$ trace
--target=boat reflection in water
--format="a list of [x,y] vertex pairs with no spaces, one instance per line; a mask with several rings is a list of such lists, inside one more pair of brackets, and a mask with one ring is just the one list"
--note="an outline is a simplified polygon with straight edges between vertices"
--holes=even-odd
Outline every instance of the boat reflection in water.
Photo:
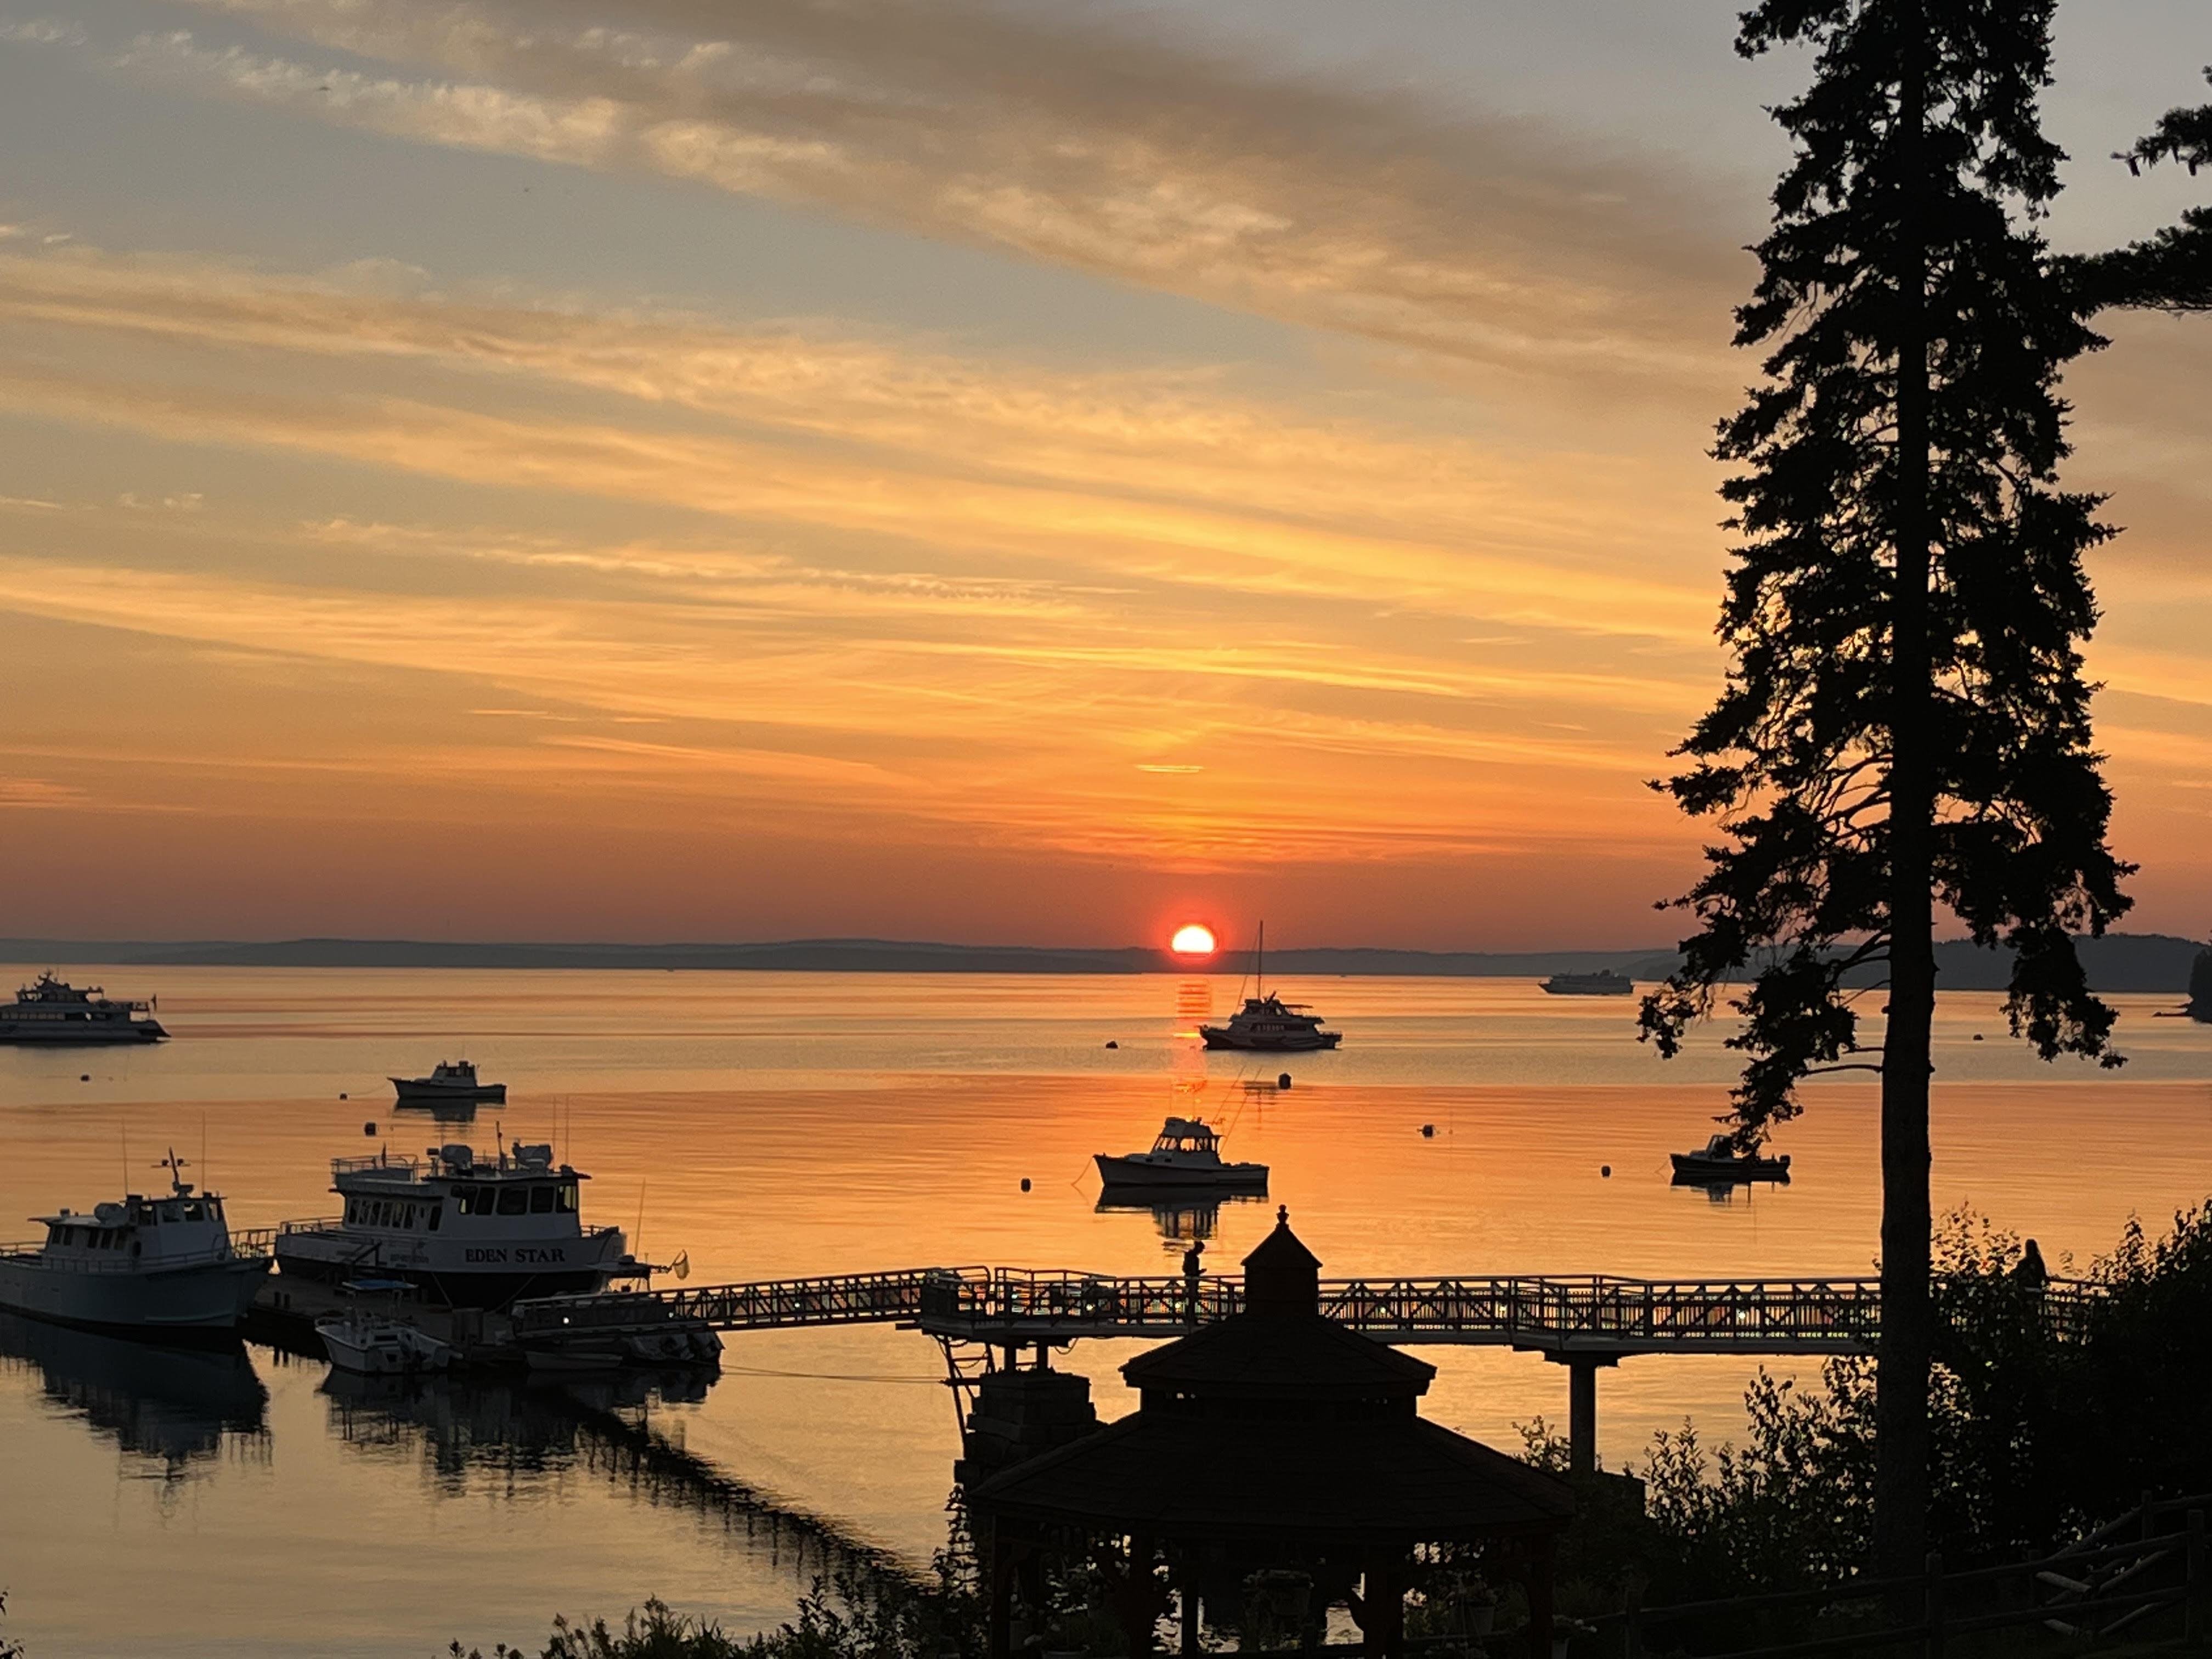
[[1261,1194],[1196,1193],[1188,1188],[1117,1187],[1103,1190],[1095,1206],[1095,1213],[1149,1210],[1162,1239],[1170,1245],[1206,1241],[1214,1237],[1224,1204],[1265,1204],[1267,1199]]
[[179,1480],[222,1449],[227,1437],[264,1437],[268,1396],[241,1344],[178,1347],[51,1324],[0,1310],[0,1367],[38,1370],[46,1398],[80,1419],[125,1452],[161,1464],[164,1479]]
[[720,1378],[713,1369],[689,1366],[561,1376],[511,1375],[470,1381],[449,1375],[368,1376],[332,1369],[323,1383],[332,1437],[375,1457],[416,1449],[441,1497],[489,1491],[510,1499],[526,1497],[538,1476],[565,1481],[577,1474],[597,1475],[623,1494],[654,1505],[685,1508],[741,1533],[799,1573],[907,1574],[896,1556],[828,1521],[784,1505],[653,1428],[655,1407],[698,1405]]

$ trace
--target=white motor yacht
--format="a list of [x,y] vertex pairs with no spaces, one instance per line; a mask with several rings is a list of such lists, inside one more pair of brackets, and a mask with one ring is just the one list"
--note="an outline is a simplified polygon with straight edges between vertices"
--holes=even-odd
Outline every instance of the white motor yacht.
[[1267,994],[1264,987],[1264,922],[1260,926],[1255,950],[1255,994],[1244,1000],[1243,1007],[1231,1016],[1224,1026],[1201,1025],[1198,1031],[1206,1048],[1267,1052],[1301,1052],[1334,1049],[1341,1041],[1341,1033],[1321,1030],[1323,1018],[1308,1012],[1306,1005],[1285,1003],[1278,994]]
[[551,1146],[518,1143],[484,1155],[461,1143],[429,1148],[424,1159],[380,1154],[332,1160],[334,1189],[345,1201],[342,1216],[282,1227],[275,1243],[281,1273],[337,1285],[367,1276],[405,1280],[440,1304],[458,1307],[498,1308],[520,1297],[599,1291],[617,1274],[641,1271],[625,1256],[623,1235],[615,1227],[586,1230],[580,1217],[580,1185],[589,1177],[566,1164],[554,1165]]
[[1201,1120],[1169,1116],[1150,1152],[1121,1156],[1094,1155],[1103,1183],[1107,1188],[1139,1188],[1155,1191],[1197,1188],[1265,1194],[1269,1167],[1257,1163],[1225,1163],[1219,1155],[1219,1136]]
[[272,1265],[266,1248],[229,1235],[221,1196],[198,1193],[180,1179],[184,1163],[173,1154],[161,1166],[170,1171],[172,1192],[159,1197],[128,1194],[119,1202],[100,1202],[88,1213],[68,1210],[35,1218],[47,1228],[44,1243],[0,1248],[0,1307],[71,1325],[167,1335],[228,1333],[235,1330]]

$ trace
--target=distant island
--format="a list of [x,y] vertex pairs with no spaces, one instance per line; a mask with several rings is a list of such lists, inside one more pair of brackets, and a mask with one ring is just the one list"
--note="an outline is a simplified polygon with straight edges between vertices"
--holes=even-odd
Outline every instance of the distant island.
[[[751,944],[479,943],[328,939],[272,941],[106,941],[0,939],[0,959],[41,968],[80,964],[270,967],[746,970],[1040,974],[1191,973],[1191,963],[1162,949],[1092,949],[962,945],[855,939],[809,939]],[[1677,953],[1662,946],[1636,949],[1501,953],[1347,948],[1269,951],[1270,979],[1343,975],[1540,978],[1557,974],[1619,973],[1641,983],[1661,980],[1678,963]],[[2185,994],[2202,943],[2163,934],[2114,934],[2078,945],[2090,983],[2098,991]],[[2008,954],[1956,940],[1937,945],[1941,985],[1948,989],[2001,990],[2008,976]],[[1223,950],[1206,971],[1242,974],[1252,966],[1249,951]]]

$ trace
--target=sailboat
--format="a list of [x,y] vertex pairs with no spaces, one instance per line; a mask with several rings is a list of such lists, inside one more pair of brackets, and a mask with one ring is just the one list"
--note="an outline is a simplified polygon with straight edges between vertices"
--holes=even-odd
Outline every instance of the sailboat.
[[1264,983],[1264,924],[1260,923],[1255,953],[1255,995],[1246,999],[1241,1010],[1231,1015],[1224,1026],[1201,1025],[1199,1031],[1206,1048],[1279,1052],[1334,1049],[1341,1040],[1341,1033],[1321,1030],[1323,1018],[1307,1012],[1308,1005],[1284,1003],[1278,995],[1266,994]]

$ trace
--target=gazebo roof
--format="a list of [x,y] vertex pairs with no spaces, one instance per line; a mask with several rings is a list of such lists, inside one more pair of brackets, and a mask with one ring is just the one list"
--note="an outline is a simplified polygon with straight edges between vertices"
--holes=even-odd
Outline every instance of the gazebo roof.
[[1395,1544],[1558,1531],[1574,1516],[1574,1498],[1564,1482],[1418,1416],[1399,1416],[1324,1425],[1293,1420],[1220,1421],[1139,1412],[1091,1436],[1003,1471],[969,1493],[977,1511],[1052,1526],[1340,1547],[1358,1544]]
[[1175,1394],[1264,1401],[1290,1399],[1340,1400],[1409,1399],[1425,1393],[1436,1371],[1433,1366],[1314,1313],[1239,1316],[1196,1331],[1188,1336],[1139,1356],[1120,1368],[1130,1386]]

